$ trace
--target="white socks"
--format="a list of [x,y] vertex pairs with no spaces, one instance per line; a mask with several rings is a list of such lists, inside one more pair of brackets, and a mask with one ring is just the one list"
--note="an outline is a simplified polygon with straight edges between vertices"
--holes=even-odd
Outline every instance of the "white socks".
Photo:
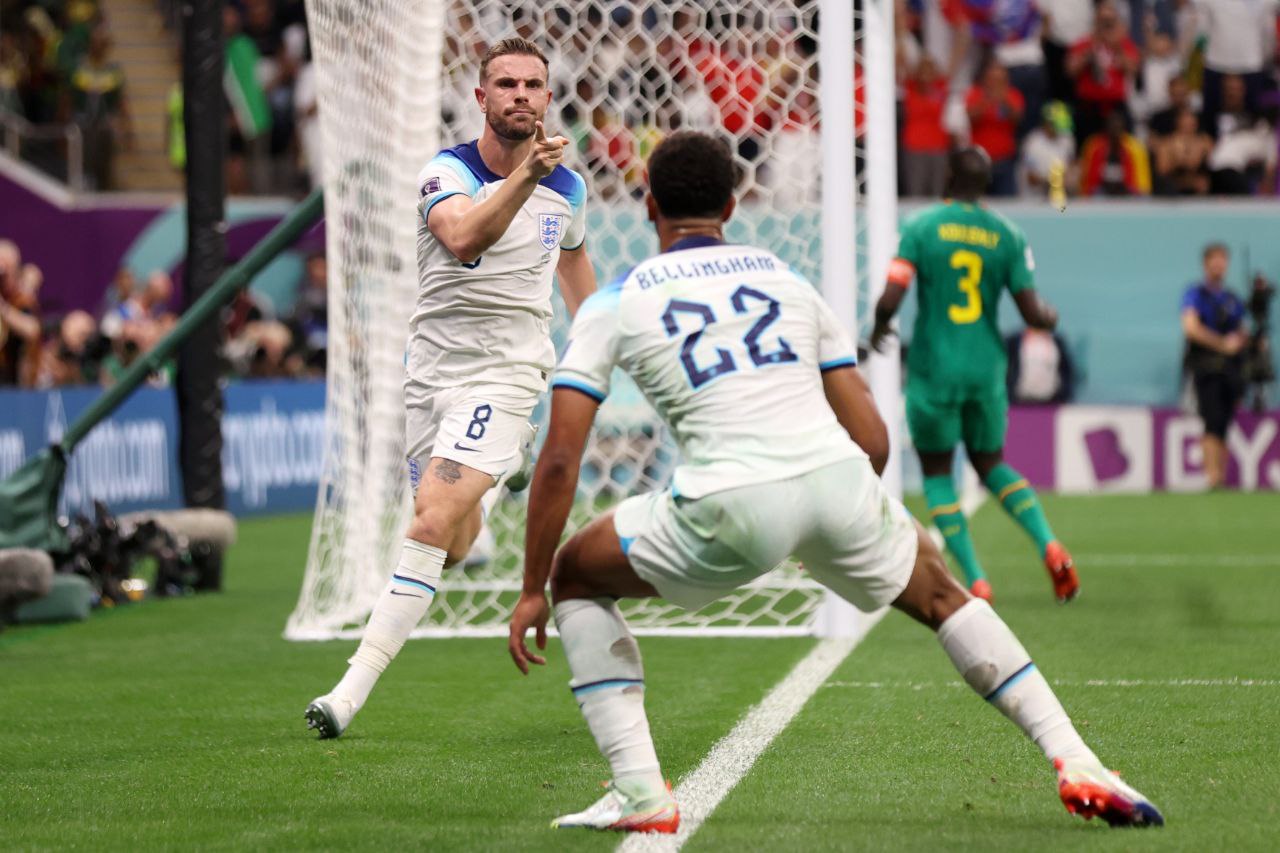
[[645,714],[643,671],[638,647],[612,598],[567,600],[554,606],[556,623],[573,677],[570,686],[601,752],[609,760],[615,784],[629,796],[642,800],[664,795],[666,790]]
[[447,555],[445,550],[406,538],[398,566],[371,613],[361,643],[349,662],[350,668],[332,692],[352,702],[354,712],[363,705],[379,676],[400,650],[411,633],[429,609],[439,583]]
[[1015,636],[984,600],[974,598],[943,622],[937,633],[938,640],[963,678],[979,695],[998,708],[1036,743],[1051,762],[1059,758],[1097,763],[1097,759],[1082,740],[1046,681]]

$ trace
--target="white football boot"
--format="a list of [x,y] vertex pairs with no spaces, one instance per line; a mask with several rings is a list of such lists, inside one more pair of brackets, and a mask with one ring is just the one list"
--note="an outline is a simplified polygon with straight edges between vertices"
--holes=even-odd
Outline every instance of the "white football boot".
[[642,800],[629,796],[615,784],[610,784],[604,796],[586,810],[554,819],[550,825],[554,828],[585,828],[606,831],[611,831],[672,834],[678,830],[680,819],[679,807],[669,791],[664,791],[661,795]]
[[1088,820],[1097,816],[1113,827],[1138,827],[1161,826],[1165,823],[1162,814],[1144,795],[1125,783],[1115,774],[1097,763],[1068,762],[1058,758],[1054,763],[1057,772],[1060,798],[1070,813],[1079,815]]
[[353,718],[357,710],[351,701],[344,697],[333,694],[328,694],[317,698],[310,703],[305,712],[308,728],[318,731],[320,739],[330,739],[339,737],[345,730]]

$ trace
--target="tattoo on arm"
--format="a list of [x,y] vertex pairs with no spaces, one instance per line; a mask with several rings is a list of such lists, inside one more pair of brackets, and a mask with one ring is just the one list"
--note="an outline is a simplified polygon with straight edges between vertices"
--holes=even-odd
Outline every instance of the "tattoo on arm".
[[455,461],[447,459],[439,459],[433,467],[433,472],[434,476],[449,485],[455,485],[462,476],[459,463]]

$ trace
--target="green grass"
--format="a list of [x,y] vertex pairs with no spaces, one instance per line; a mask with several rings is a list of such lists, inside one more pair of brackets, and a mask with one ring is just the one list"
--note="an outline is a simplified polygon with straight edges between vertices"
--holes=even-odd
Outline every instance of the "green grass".
[[[289,517],[246,522],[229,562],[226,593],[125,607],[78,625],[13,629],[0,636],[0,839],[2,848],[442,849],[611,850],[616,838],[546,830],[550,816],[587,805],[607,773],[566,689],[568,673],[554,645],[548,667],[523,680],[509,663],[502,640],[416,641],[400,655],[347,737],[318,743],[304,730],[301,709],[341,674],[352,643],[291,644],[279,637],[299,586],[309,518]],[[892,613],[850,657],[693,839],[687,849],[1275,849],[1280,747],[1280,687],[1162,685],[1176,679],[1280,678],[1280,559],[1273,555],[1277,496],[1207,495],[1045,500],[1051,518],[1080,564],[1084,595],[1069,607],[1058,607],[1022,535],[991,505],[980,511],[973,527],[1003,615],[1026,644],[1097,752],[1164,808],[1169,825],[1157,833],[1114,832],[1065,815],[1042,757],[1003,718],[964,690],[928,633]],[[808,640],[689,640],[644,638],[650,718],[667,774],[677,781],[813,644]],[[1088,686],[1089,679],[1155,681],[1144,686]]]

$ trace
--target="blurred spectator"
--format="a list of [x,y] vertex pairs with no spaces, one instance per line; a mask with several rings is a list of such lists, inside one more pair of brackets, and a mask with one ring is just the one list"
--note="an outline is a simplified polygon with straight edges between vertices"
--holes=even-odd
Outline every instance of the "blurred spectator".
[[26,61],[19,46],[16,32],[0,31],[0,113],[6,112],[23,116],[22,89],[26,85],[29,74]]
[[272,115],[271,107],[259,76],[261,54],[254,40],[243,32],[241,14],[235,5],[227,4],[223,9],[223,26],[225,42],[225,61],[224,84],[229,104],[227,113],[228,129],[228,144],[226,162],[227,193],[240,194],[253,189],[258,192],[265,192],[265,174],[270,170],[265,162],[269,152]]
[[277,378],[293,375],[290,358],[293,344],[293,335],[284,323],[270,319],[259,319],[246,322],[236,336],[228,340],[225,351],[233,372],[237,375],[252,378]]
[[33,281],[31,271],[25,271],[21,263],[21,254],[16,244],[8,240],[0,240],[0,385],[31,387],[34,383],[34,368],[38,360],[41,337],[41,327],[35,295],[31,288]]
[[105,24],[99,24],[91,31],[87,54],[69,79],[72,114],[83,135],[85,174],[91,189],[105,190],[114,189],[114,157],[121,140],[128,144],[132,136],[132,127],[125,97],[123,72],[119,65],[109,59],[111,40]]
[[1138,50],[1128,35],[1117,8],[1111,0],[1103,0],[1096,8],[1093,34],[1073,45],[1068,55],[1066,69],[1075,82],[1077,140],[1085,139],[1103,129],[1110,114],[1119,114],[1127,128],[1129,119],[1126,100],[1140,61]]
[[271,159],[263,174],[254,176],[257,191],[276,192],[288,185],[288,165],[284,156],[291,146],[295,129],[294,84],[304,55],[305,31],[301,25],[288,23],[277,13],[277,0],[246,0],[244,6],[243,33],[255,44],[259,57],[256,66],[256,76],[270,110],[270,121],[268,153]]
[[1146,122],[1154,114],[1171,106],[1173,96],[1170,89],[1171,80],[1180,78],[1183,70],[1183,64],[1174,41],[1166,32],[1150,31],[1146,40],[1139,78],[1140,88],[1135,88],[1130,97],[1130,107],[1135,119]]
[[101,323],[101,331],[106,337],[114,339],[120,337],[128,323],[142,324],[149,328],[153,326],[166,327],[171,320],[168,304],[172,296],[172,281],[168,274],[161,270],[152,271],[145,286],[139,287],[134,280],[131,273],[122,269],[117,275],[115,282],[116,304],[105,311]]
[[1024,195],[1046,197],[1050,190],[1050,176],[1055,167],[1062,169],[1064,187],[1074,188],[1076,184],[1075,156],[1076,152],[1071,113],[1065,104],[1059,101],[1052,101],[1043,107],[1041,124],[1029,134],[1023,145],[1021,165],[1021,188]]
[[1220,488],[1225,482],[1227,463],[1225,436],[1244,391],[1243,351],[1248,342],[1244,327],[1245,308],[1239,297],[1224,286],[1229,263],[1229,253],[1225,244],[1213,243],[1203,250],[1204,278],[1186,289],[1181,304],[1181,325],[1186,341],[1184,363],[1194,389],[1198,412],[1204,423],[1203,450],[1205,472],[1210,488]]
[[1074,364],[1064,340],[1058,334],[1045,330],[1029,328],[1006,338],[1006,349],[1008,360],[1007,389],[1010,402],[1022,404],[1057,404],[1071,402],[1074,396],[1075,376]]
[[323,376],[325,371],[328,334],[327,311],[327,262],[323,253],[317,253],[307,259],[305,279],[287,324],[291,331],[299,362],[296,372],[304,372],[313,376]]
[[1215,129],[1219,112],[1228,108],[1223,79],[1229,75],[1241,75],[1245,90],[1245,109],[1256,111],[1263,91],[1274,86],[1267,73],[1268,66],[1274,66],[1277,12],[1280,8],[1280,0],[1199,0],[1194,6],[1198,31],[1205,40],[1203,94],[1205,119],[1210,131],[1217,134]]
[[1075,86],[1073,77],[1067,73],[1066,62],[1070,49],[1088,36],[1093,26],[1094,0],[1037,0],[1036,4],[1044,19],[1044,36],[1043,45],[1050,97],[1057,100],[1068,102],[1074,100]]
[[1185,74],[1179,74],[1169,79],[1167,96],[1168,106],[1152,114],[1148,120],[1148,130],[1154,136],[1164,136],[1175,132],[1179,115],[1184,111],[1189,111],[1196,115],[1198,124],[1203,130],[1203,123],[1200,119],[1195,96]]
[[58,326],[58,334],[45,345],[36,381],[38,387],[51,387],[97,383],[106,340],[98,335],[93,317],[86,312],[77,310],[69,313]]
[[1125,129],[1123,116],[1118,110],[1107,116],[1105,130],[1089,137],[1083,146],[1080,161],[1082,195],[1130,196],[1149,195],[1151,191],[1150,163],[1145,146]]
[[314,62],[307,62],[298,72],[294,93],[294,119],[297,129],[300,168],[306,173],[312,186],[319,186],[323,183],[322,172],[322,142],[318,104],[317,77]]
[[1210,188],[1209,158],[1214,146],[1213,138],[1201,130],[1198,118],[1190,109],[1183,109],[1178,115],[1177,125],[1174,133],[1154,139],[1152,145],[1155,161],[1155,191],[1162,195],[1206,195]]
[[1240,75],[1228,75],[1222,79],[1222,104],[1214,127],[1218,138],[1207,163],[1212,173],[1212,187],[1214,194],[1245,195],[1259,191],[1270,192],[1273,187],[1277,157],[1277,144],[1274,131],[1269,123],[1247,109],[1247,83]]
[[943,125],[943,113],[948,97],[949,82],[940,75],[938,66],[931,56],[923,54],[905,83],[903,104],[904,124],[902,134],[903,160],[903,193],[908,196],[937,198],[942,195],[945,187],[947,154],[952,140]]
[[965,100],[971,128],[971,141],[986,150],[992,161],[991,196],[1010,196],[1016,194],[1017,128],[1021,120],[1025,105],[1022,93],[1010,86],[1007,70],[995,60],[984,66],[977,85],[971,88]]

